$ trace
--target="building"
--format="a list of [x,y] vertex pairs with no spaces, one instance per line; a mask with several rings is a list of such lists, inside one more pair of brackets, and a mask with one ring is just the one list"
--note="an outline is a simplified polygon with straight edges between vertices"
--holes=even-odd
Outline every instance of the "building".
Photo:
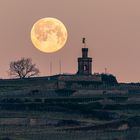
[[82,57],[79,57],[78,60],[78,70],[77,74],[82,75],[92,75],[92,58],[88,57],[88,48],[82,48]]
[[100,74],[94,74],[92,71],[92,58],[88,56],[88,49],[87,47],[83,47],[82,50],[82,57],[79,57],[77,61],[78,61],[78,70],[76,74],[62,74],[51,76],[50,79],[55,80],[59,81],[58,82],[58,88],[62,89],[65,88],[75,88],[75,89],[79,87],[84,87],[84,85],[92,87],[93,85],[93,87],[97,85],[100,85],[102,83],[102,79]]

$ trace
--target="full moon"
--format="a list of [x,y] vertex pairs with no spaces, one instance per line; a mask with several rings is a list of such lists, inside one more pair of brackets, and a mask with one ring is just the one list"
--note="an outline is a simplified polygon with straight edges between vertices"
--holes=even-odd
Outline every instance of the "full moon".
[[57,51],[64,47],[65,43],[66,43],[68,34],[67,35],[67,30],[64,24],[59,20],[55,18],[45,18],[38,20],[33,26],[31,30],[31,38],[32,42],[36,48],[43,52],[48,53],[52,53]]

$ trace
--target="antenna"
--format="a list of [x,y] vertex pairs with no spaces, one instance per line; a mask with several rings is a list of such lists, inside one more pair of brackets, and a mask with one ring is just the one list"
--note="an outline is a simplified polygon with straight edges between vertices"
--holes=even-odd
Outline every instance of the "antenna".
[[85,49],[86,47],[86,38],[84,36],[82,39],[82,42],[84,46]]
[[59,66],[60,70],[59,68],[60,71],[59,71],[61,75],[61,59],[59,62]]
[[50,76],[52,76],[52,62],[50,62]]
[[105,74],[107,74],[107,68],[105,68]]

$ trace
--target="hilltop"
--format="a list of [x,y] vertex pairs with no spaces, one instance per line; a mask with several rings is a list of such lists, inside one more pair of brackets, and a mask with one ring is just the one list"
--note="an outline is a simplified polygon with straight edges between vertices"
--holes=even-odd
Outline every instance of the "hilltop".
[[[85,135],[89,131],[97,131],[99,132],[104,130],[109,131],[102,134],[105,136],[111,131],[116,131],[121,134],[115,138],[123,137],[127,137],[129,135],[127,133],[123,134],[122,132],[131,130],[136,131],[135,128],[140,128],[140,121],[139,123],[140,115],[140,87],[139,83],[135,84],[134,83],[128,84],[123,83],[119,84],[119,83],[111,85],[107,84],[99,84],[98,86],[87,88],[87,82],[82,82],[84,86],[77,88],[73,86],[73,88],[67,87],[69,88],[59,88],[56,86],[53,90],[52,86],[47,86],[51,83],[56,83],[63,77],[56,76],[54,77],[42,77],[22,79],[18,79],[0,80],[0,138],[10,133],[11,138],[21,138],[36,139],[32,137],[35,136],[37,140],[39,136],[40,137],[48,137],[47,133],[51,133],[55,136],[56,132],[58,136],[65,132],[67,136],[69,131],[71,132],[71,135],[77,135],[77,139],[80,138],[81,132],[79,135],[78,132],[84,131]],[[95,136],[95,133],[85,136],[88,137]],[[65,140],[70,140],[69,137],[65,138]],[[101,135],[99,139],[104,139]],[[116,133],[117,132],[112,132],[112,135]],[[26,134],[26,138],[22,134]]]

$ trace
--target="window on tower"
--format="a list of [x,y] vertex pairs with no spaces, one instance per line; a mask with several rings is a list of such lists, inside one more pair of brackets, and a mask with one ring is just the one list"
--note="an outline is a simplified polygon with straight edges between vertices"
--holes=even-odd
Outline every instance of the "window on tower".
[[87,71],[87,65],[84,65],[84,71]]

